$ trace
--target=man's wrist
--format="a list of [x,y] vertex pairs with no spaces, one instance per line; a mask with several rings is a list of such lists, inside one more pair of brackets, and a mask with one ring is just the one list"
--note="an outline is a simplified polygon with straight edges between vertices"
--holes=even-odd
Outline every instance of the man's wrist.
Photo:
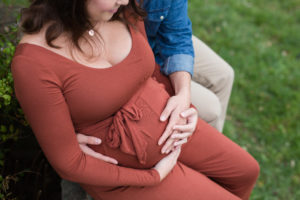
[[189,98],[191,93],[190,88],[186,87],[182,87],[181,89],[177,91],[175,95],[185,96],[189,96]]
[[191,77],[189,73],[185,71],[177,71],[179,72],[175,72],[169,75],[169,77],[171,81],[171,83],[174,89],[175,95],[182,94],[180,93],[190,94],[191,86]]

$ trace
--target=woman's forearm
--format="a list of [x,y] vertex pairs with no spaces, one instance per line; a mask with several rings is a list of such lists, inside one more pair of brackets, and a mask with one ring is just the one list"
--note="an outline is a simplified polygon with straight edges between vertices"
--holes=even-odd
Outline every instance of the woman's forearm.
[[154,169],[144,170],[132,169],[111,164],[84,154],[81,150],[77,141],[75,132],[68,106],[61,91],[61,86],[59,82],[55,82],[47,68],[38,64],[33,60],[24,56],[14,57],[11,69],[14,80],[15,92],[18,99],[28,121],[43,151],[49,162],[61,177],[65,179],[90,185],[103,186],[122,186],[126,185],[135,186],[146,186],[158,184],[160,181],[160,174]]

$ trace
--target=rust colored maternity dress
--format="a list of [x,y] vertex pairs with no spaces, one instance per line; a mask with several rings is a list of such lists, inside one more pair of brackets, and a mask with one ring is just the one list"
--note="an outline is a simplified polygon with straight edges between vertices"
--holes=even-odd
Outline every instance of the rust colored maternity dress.
[[[109,68],[93,68],[75,62],[40,46],[27,43],[19,44],[16,50],[11,67],[13,75],[16,95],[42,149],[50,163],[61,177],[79,183],[96,200],[155,200],[244,199],[248,198],[257,178],[259,169],[257,162],[245,151],[211,126],[199,118],[196,130],[187,143],[183,145],[181,154],[175,167],[161,183],[157,170],[151,169],[163,156],[160,152],[162,146],[157,145],[158,139],[165,129],[167,122],[160,122],[159,117],[164,108],[169,97],[174,94],[169,79],[160,73],[159,66],[155,64],[154,56],[146,38],[142,23],[138,23],[137,30],[130,26],[130,32],[132,39],[132,47],[130,53],[123,61]],[[79,147],[75,132],[98,137],[102,139],[102,145],[91,146],[94,150],[117,159],[120,164],[114,165],[92,157],[83,153]]]

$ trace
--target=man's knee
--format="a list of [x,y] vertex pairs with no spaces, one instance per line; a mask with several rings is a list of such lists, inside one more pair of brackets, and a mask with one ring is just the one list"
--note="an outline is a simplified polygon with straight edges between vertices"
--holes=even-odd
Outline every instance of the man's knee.
[[199,84],[193,81],[191,83],[191,100],[194,106],[197,108],[199,117],[208,123],[216,120],[220,117],[221,113],[221,104],[217,96],[213,93]]
[[232,67],[224,61],[224,63],[222,67],[223,71],[222,74],[223,80],[224,78],[224,83],[226,83],[232,85],[234,80],[234,71]]
[[199,112],[199,116],[202,115],[201,118],[205,120],[205,121],[209,123],[212,122],[216,121],[220,118],[221,114],[221,106],[220,101],[216,98],[211,100],[211,105],[207,105],[207,108],[200,114]]
[[213,90],[226,87],[231,88],[233,83],[234,77],[234,71],[232,67],[222,58],[212,50],[212,49],[199,39],[194,36],[192,37],[195,55],[194,70],[193,80],[201,84],[205,87],[210,88]]

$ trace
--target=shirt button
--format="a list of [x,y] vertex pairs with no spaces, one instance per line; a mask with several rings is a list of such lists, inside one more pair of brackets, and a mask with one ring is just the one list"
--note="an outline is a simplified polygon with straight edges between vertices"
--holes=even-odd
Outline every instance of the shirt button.
[[160,16],[160,19],[163,20],[164,18],[164,16]]

